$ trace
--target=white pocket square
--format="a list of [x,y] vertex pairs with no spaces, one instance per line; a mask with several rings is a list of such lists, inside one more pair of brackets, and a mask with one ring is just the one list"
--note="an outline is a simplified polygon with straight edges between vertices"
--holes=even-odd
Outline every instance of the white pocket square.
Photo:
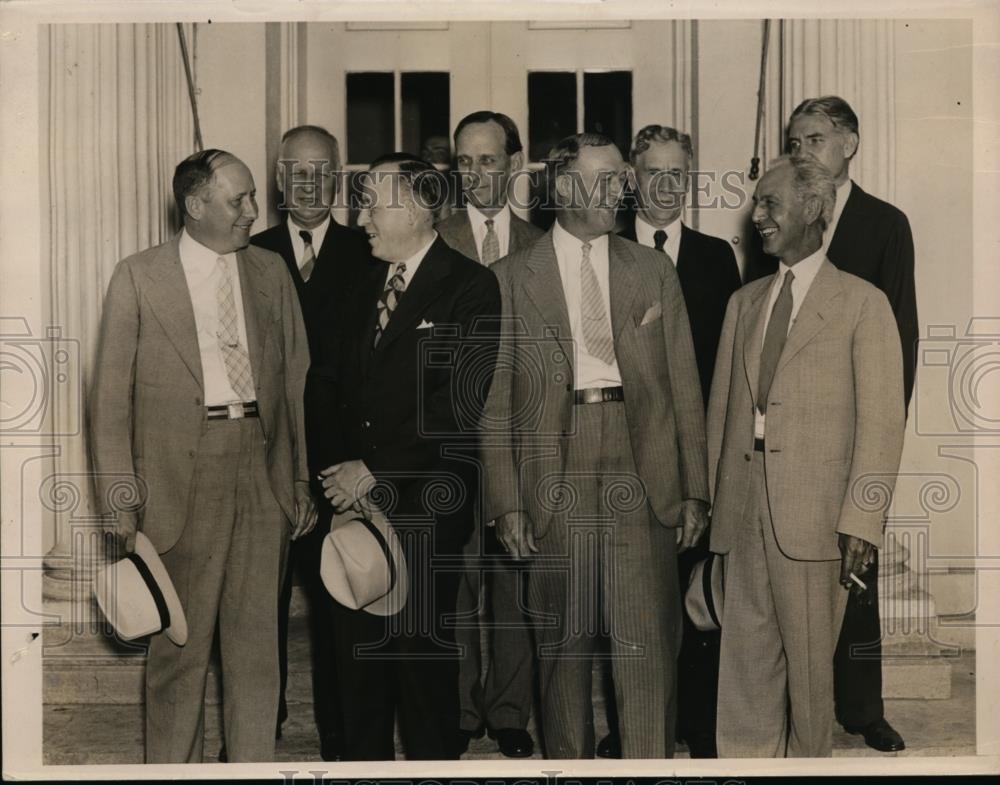
[[662,305],[658,301],[648,308],[640,321],[638,326],[643,326],[662,317]]
[[422,320],[420,324],[418,325],[416,329],[427,329],[435,327],[434,323],[426,320]]

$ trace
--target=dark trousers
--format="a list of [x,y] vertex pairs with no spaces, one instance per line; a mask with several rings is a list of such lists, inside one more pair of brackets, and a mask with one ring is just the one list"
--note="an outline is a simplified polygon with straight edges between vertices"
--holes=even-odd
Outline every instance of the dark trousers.
[[334,626],[334,653],[340,681],[345,760],[391,760],[395,758],[394,727],[397,709],[405,758],[412,760],[434,760],[457,759],[459,732],[458,647],[455,643],[454,618],[461,568],[461,546],[436,552],[439,557],[432,558],[432,538],[429,526],[395,526],[405,554],[410,582],[408,598],[402,612],[388,618],[349,609],[329,599]]
[[834,657],[834,687],[836,718],[841,725],[848,728],[861,728],[883,717],[881,654],[881,634],[878,601],[878,564],[877,557],[863,578],[869,590],[859,597],[850,592],[843,624]]
[[320,737],[342,736],[339,689],[334,664],[332,624],[328,609],[330,598],[320,578],[319,572],[322,541],[329,531],[330,513],[327,509],[313,530],[308,534],[291,543],[289,562],[279,602],[279,656],[281,687],[278,720],[279,726],[287,717],[286,690],[288,675],[288,627],[293,578],[293,573],[297,573],[305,591],[308,607],[314,717]]

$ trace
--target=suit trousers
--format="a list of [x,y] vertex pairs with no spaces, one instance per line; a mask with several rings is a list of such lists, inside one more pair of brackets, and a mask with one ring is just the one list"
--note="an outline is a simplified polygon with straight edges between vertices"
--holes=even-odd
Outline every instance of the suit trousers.
[[407,760],[457,760],[459,717],[458,676],[459,648],[455,643],[454,616],[462,563],[460,546],[436,551],[432,525],[392,522],[403,547],[410,582],[407,603],[399,613],[386,617],[346,608],[330,598],[329,605],[333,617],[335,665],[340,681],[344,760],[391,760],[395,759],[394,729],[397,710],[404,753]]
[[278,723],[283,723],[287,717],[286,691],[288,674],[288,626],[294,573],[299,576],[308,604],[308,613],[314,718],[321,738],[341,736],[338,680],[333,663],[332,623],[329,612],[329,595],[319,575],[322,543],[329,531],[330,513],[329,508],[321,510],[319,522],[308,534],[292,542],[279,605],[279,652],[281,681]]
[[875,550],[875,559],[863,579],[869,589],[860,596],[850,591],[843,624],[834,658],[835,709],[837,721],[846,728],[859,729],[883,718],[881,640],[878,592],[878,551]]
[[187,522],[177,543],[161,556],[185,612],[190,636],[184,647],[175,646],[165,635],[152,636],[146,668],[146,763],[196,763],[202,761],[206,681],[217,622],[219,628],[222,671],[225,743],[230,762],[273,761],[279,688],[278,635],[278,599],[289,538],[289,524],[272,493],[266,467],[264,435],[257,417],[234,420],[206,420],[199,445]]
[[719,757],[829,757],[832,753],[833,705],[833,655],[844,614],[848,592],[839,585],[840,560],[804,561],[791,559],[783,554],[775,537],[767,496],[763,453],[754,450],[743,526],[735,546],[724,558],[725,589],[718,696],[717,742]]
[[676,658],[680,643],[681,616],[677,570],[676,529],[662,526],[653,516],[633,459],[623,402],[574,406],[575,428],[568,442],[565,474],[542,488],[534,489],[558,513],[547,533],[537,541],[539,552],[532,557],[528,588],[529,606],[535,628],[545,755],[549,758],[593,758],[595,749],[591,688],[593,664],[603,638],[608,638],[624,758],[665,758],[673,756],[676,715]]
[[[507,557],[492,555],[484,545],[483,528],[478,524],[465,549],[466,569],[461,578],[457,601],[456,640],[464,649],[459,667],[460,725],[463,730],[473,731],[484,725],[492,729],[526,729],[530,715],[532,700],[532,640],[530,627],[525,614],[525,573]],[[486,636],[488,661],[484,676],[482,658],[482,636]],[[481,615],[484,601],[486,613]]]

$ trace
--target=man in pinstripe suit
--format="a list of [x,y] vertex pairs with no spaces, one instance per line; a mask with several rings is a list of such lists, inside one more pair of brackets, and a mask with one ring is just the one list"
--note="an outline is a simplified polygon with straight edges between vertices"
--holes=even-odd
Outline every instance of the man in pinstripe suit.
[[548,758],[591,758],[595,752],[590,678],[599,638],[609,636],[624,758],[665,758],[674,753],[676,659],[681,630],[676,555],[697,540],[707,524],[707,466],[703,408],[689,324],[676,271],[657,252],[613,235],[615,212],[626,178],[626,164],[610,139],[593,133],[567,137],[550,153],[547,165],[557,219],[550,231],[533,244],[492,266],[500,282],[504,317],[499,358],[483,421],[484,519],[495,521],[499,541],[517,558],[530,560],[528,603],[535,624],[545,753]]

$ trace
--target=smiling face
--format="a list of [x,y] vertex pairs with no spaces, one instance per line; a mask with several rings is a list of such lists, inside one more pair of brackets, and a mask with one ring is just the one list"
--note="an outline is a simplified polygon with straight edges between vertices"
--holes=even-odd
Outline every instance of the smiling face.
[[253,178],[248,168],[236,158],[228,155],[220,160],[213,173],[212,179],[196,193],[187,196],[185,204],[188,215],[185,220],[185,226],[194,239],[222,256],[248,246],[251,229],[258,216],[258,209],[255,197],[256,193]]
[[634,173],[642,217],[653,226],[662,227],[672,223],[680,214],[684,206],[690,163],[688,155],[681,143],[672,140],[665,142],[652,141],[648,148],[635,158]]
[[466,195],[470,202],[478,208],[487,211],[498,211],[505,205],[507,198],[507,188],[511,173],[521,167],[524,158],[520,152],[509,156],[506,152],[506,136],[502,127],[495,121],[472,123],[463,128],[456,141],[456,155],[457,169],[461,173]]
[[433,214],[415,203],[408,184],[403,182],[398,166],[387,165],[375,167],[365,175],[358,224],[367,234],[373,255],[379,259],[390,262],[406,261],[428,242],[433,231]]
[[329,139],[314,133],[302,133],[287,140],[282,146],[276,171],[277,186],[284,196],[284,201],[294,222],[304,229],[313,229],[324,221],[329,215],[337,187],[336,169],[338,165],[336,154]]
[[789,125],[788,138],[789,153],[796,157],[806,157],[814,159],[827,168],[838,185],[846,181],[850,159],[858,148],[858,136],[852,132],[838,128],[826,116],[818,114],[804,114],[793,118]]
[[575,162],[556,178],[556,189],[561,211],[561,221],[566,229],[583,241],[588,241],[614,230],[617,210],[628,179],[628,169],[616,145],[582,147]]
[[758,183],[753,199],[754,203],[752,219],[763,240],[763,248],[766,253],[779,258],[787,265],[791,265],[807,257],[821,245],[822,233],[817,219],[821,208],[811,200],[802,200],[794,187],[795,169],[786,162],[767,171]]

